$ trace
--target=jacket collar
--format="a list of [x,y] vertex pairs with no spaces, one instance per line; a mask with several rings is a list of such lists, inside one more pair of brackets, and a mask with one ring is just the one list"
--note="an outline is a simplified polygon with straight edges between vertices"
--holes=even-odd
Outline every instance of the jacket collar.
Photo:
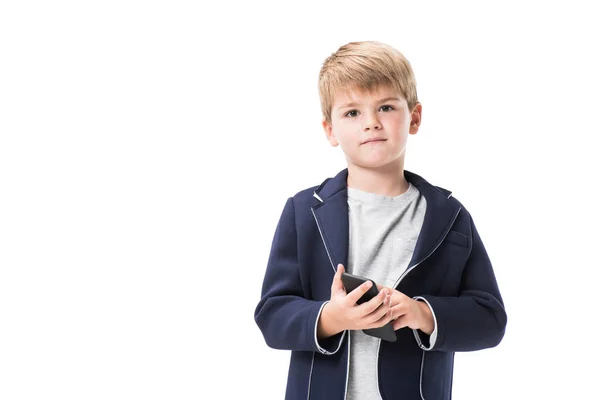
[[[348,168],[346,168],[338,173],[335,177],[324,180],[314,191],[314,197],[321,202],[323,202],[332,197],[339,192],[347,189]],[[404,173],[406,180],[416,187],[420,190],[426,185],[428,189],[435,189],[447,198],[451,197],[452,192],[443,188],[432,185],[420,176],[405,169]]]
[[[347,195],[347,185],[348,169],[343,169],[335,177],[326,179],[314,192],[314,196],[320,203],[312,208],[334,270],[339,262],[346,267],[348,260],[349,229]],[[416,246],[411,260],[407,269],[419,264],[435,250],[443,240],[452,226],[461,208],[458,202],[450,199],[451,192],[433,185],[417,174],[405,170],[404,174],[406,179],[419,190],[426,200],[426,211],[422,228],[417,240]]]

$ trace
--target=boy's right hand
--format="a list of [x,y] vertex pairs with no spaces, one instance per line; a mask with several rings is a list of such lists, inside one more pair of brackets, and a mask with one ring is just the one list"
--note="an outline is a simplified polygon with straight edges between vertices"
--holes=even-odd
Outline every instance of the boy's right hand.
[[367,282],[347,294],[342,282],[341,277],[345,270],[343,265],[339,264],[331,286],[331,294],[330,301],[324,306],[319,320],[317,329],[319,338],[327,338],[345,330],[359,330],[377,328],[383,326],[391,320],[390,301],[391,296],[387,288],[382,289],[377,296],[365,303],[358,305],[356,303],[370,288],[372,282]]

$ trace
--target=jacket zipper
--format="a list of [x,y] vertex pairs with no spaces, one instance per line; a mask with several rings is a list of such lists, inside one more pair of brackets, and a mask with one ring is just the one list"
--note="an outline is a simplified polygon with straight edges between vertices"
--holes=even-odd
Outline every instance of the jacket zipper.
[[[330,252],[327,245],[317,217],[314,211],[314,208],[310,207],[322,240],[324,246],[326,251],[331,265],[334,271],[334,275],[337,272]],[[349,372],[350,348],[350,331],[347,335],[348,349],[347,363],[346,374],[346,379],[344,391],[344,395],[343,399],[345,400],[347,395],[348,382]],[[309,390],[307,400],[310,398],[310,383],[312,376],[312,364],[311,366],[311,370],[309,378]],[[313,363],[314,361],[314,352],[313,354]]]
[[[394,291],[403,279],[412,271],[419,265],[426,260],[437,250],[448,234],[460,212],[463,207],[459,207],[459,209],[455,215],[451,223],[439,242],[437,244],[435,248],[424,258],[412,267],[404,272],[399,278],[396,282],[394,286]],[[423,354],[421,365],[420,384],[421,398],[424,400],[422,393],[422,375],[424,364],[424,360],[425,350],[422,350]],[[381,339],[379,339],[379,345],[377,355],[377,367],[379,370],[379,357],[380,351]],[[380,396],[381,396],[381,391],[379,388],[379,375],[377,370],[377,383]]]

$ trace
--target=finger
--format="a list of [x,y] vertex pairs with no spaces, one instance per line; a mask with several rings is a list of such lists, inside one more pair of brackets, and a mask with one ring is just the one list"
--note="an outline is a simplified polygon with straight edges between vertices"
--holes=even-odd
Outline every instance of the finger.
[[384,302],[375,310],[370,314],[366,317],[368,321],[377,325],[380,326],[390,321],[390,301],[391,299],[389,295],[386,295]]
[[384,308],[382,305],[381,310],[386,312],[380,312],[379,308],[375,313],[379,314],[379,318],[375,320],[370,324],[369,324],[368,328],[378,328],[383,326],[391,322],[391,310],[387,307]]
[[405,306],[407,302],[406,303],[407,296],[406,296],[402,293],[396,290],[395,289],[392,293],[392,306],[398,306],[402,305]]
[[407,322],[407,318],[404,316],[402,316],[394,321],[393,324],[393,329],[396,330],[404,328],[408,326]]
[[397,305],[393,305],[390,307],[391,311],[391,317],[393,321],[402,317],[406,314],[406,306],[403,304],[399,304]]
[[[362,304],[357,307],[357,311],[360,315],[364,316],[368,316],[376,310],[383,304],[387,297],[389,297],[388,292],[385,288],[376,296],[367,302]],[[389,301],[388,303],[388,309],[389,307]]]
[[370,281],[366,281],[358,287],[353,290],[347,295],[347,299],[351,304],[355,304],[371,287],[372,286],[372,282]]
[[393,292],[395,296],[398,300],[400,302],[404,302],[408,299],[411,299],[403,293],[397,290],[393,290],[395,291]]

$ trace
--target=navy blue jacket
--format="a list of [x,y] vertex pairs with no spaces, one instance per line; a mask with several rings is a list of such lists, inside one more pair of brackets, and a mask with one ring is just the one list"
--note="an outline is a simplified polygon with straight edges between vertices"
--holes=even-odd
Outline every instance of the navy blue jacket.
[[[490,260],[469,213],[449,191],[431,184],[416,174],[405,170],[405,176],[425,197],[427,204],[423,225],[410,263],[395,289],[411,297],[420,296],[428,302],[436,317],[438,333],[432,349],[425,333],[405,328],[397,330],[397,342],[380,341],[378,357],[378,384],[382,399],[429,400],[451,399],[454,353],[461,351],[473,351],[495,346],[503,339],[507,318]],[[330,297],[330,290],[337,263],[348,265],[349,226],[347,196],[347,168],[335,176],[326,180],[320,186],[303,190],[287,200],[275,232],[264,279],[261,298],[255,310],[255,319],[269,347],[292,351],[285,399],[340,400],[345,398],[347,386],[349,336],[344,332],[316,343],[316,324],[321,308]]]

